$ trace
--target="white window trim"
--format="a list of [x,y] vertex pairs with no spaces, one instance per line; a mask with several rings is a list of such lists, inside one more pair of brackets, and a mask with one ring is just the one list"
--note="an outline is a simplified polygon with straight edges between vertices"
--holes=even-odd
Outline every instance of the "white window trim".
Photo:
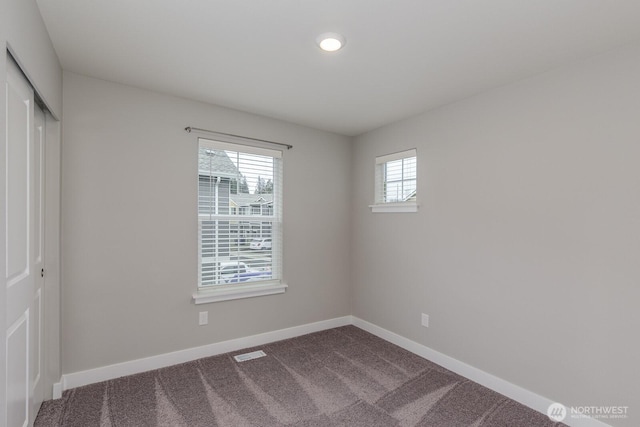
[[[285,293],[288,286],[282,279],[278,280],[243,283],[236,283],[229,285],[222,285],[200,286],[200,279],[199,277],[197,289],[191,296],[195,305],[247,298]],[[204,147],[214,149],[221,149],[233,151],[241,151],[259,155],[271,156],[278,159],[282,159],[282,151],[257,147],[249,142],[245,144],[244,142],[230,143],[214,140],[210,140],[202,138],[198,138],[198,147]],[[277,217],[274,215],[265,216],[261,215],[245,215],[246,219],[275,221]],[[218,216],[223,219],[237,219],[237,216]],[[282,192],[283,184],[282,176],[280,176],[280,183],[278,191]],[[198,254],[198,271],[200,276],[200,263],[201,259],[200,254]],[[282,215],[281,213],[280,220],[278,227],[282,227]],[[282,272],[282,258],[278,269]],[[281,248],[280,256],[284,257],[284,252]],[[200,217],[204,216],[199,214]]]
[[202,304],[262,296],[284,293],[288,285],[275,280],[274,282],[264,282],[257,284],[243,284],[241,287],[236,284],[232,285],[220,285],[212,286],[212,290],[203,288],[193,293],[192,297],[195,304]]
[[417,157],[417,149],[412,149],[385,155],[376,157],[376,164],[381,164],[410,157]]
[[251,144],[251,141],[245,142],[229,143],[221,141],[202,138],[198,138],[199,147],[202,147],[217,150],[240,151],[253,154],[278,158],[282,158],[282,151],[280,150],[267,148],[257,147]]
[[396,203],[389,203],[368,205],[371,209],[372,213],[414,213],[418,211],[419,206],[417,202],[405,202],[401,203],[400,202]]
[[[375,203],[369,206],[372,213],[414,213],[418,211],[419,205],[417,201],[410,201],[408,202],[399,202]],[[376,168],[380,165],[392,161],[412,157],[417,157],[417,149],[411,149],[390,154],[376,157]],[[377,180],[377,175],[373,193],[378,193],[378,185],[382,185]],[[374,199],[377,197],[374,195]]]

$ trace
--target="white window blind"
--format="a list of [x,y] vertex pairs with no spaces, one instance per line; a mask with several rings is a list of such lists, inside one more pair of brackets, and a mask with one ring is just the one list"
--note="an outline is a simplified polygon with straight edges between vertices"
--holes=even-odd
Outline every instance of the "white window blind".
[[383,156],[376,157],[375,190],[375,205],[392,204],[396,204],[415,205],[417,193],[417,151],[414,149]]
[[282,276],[282,151],[208,140],[200,138],[199,143],[198,168],[198,224],[199,286],[199,290],[244,287],[255,289],[257,285],[273,285],[281,282]]

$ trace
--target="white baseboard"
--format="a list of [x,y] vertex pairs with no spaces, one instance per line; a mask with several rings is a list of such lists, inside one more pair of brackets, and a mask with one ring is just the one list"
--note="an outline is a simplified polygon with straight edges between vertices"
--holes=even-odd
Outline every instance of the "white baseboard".
[[[423,345],[354,316],[352,324],[383,339],[407,350],[486,387],[541,413],[546,415],[548,408],[554,401],[518,386],[486,372]],[[562,421],[572,427],[610,427],[609,425],[592,418],[573,418],[569,416]]]
[[63,375],[61,380],[62,386],[62,391],[81,386],[157,369],[198,359],[274,342],[328,329],[352,324],[352,316],[336,318],[260,334],[221,342],[140,359],[120,363],[83,371]]
[[[202,346],[97,368],[63,375],[60,383],[54,384],[54,398],[61,397],[62,391],[81,386],[178,364],[202,358],[262,345],[311,333],[342,326],[353,325],[446,368],[537,411],[546,415],[547,408],[554,402],[551,400],[423,345],[354,316],[346,316],[327,320]],[[563,422],[572,427],[610,427],[609,425],[593,418],[575,418],[567,417]]]
[[52,397],[54,399],[58,399],[62,397],[63,387],[63,383],[61,378],[61,381],[53,384],[53,388]]

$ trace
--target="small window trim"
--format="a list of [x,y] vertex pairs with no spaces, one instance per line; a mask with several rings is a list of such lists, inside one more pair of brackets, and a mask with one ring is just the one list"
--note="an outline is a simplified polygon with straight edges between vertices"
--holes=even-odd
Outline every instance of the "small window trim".
[[378,196],[381,192],[380,186],[383,185],[382,177],[379,174],[378,169],[385,163],[397,160],[415,157],[417,163],[417,149],[411,149],[376,157],[375,169],[374,203],[368,206],[373,213],[414,213],[418,211],[419,205],[418,201],[386,202],[382,202],[378,200]]
[[414,213],[418,211],[419,205],[417,202],[391,202],[389,203],[378,204],[368,205],[371,209],[372,213]]

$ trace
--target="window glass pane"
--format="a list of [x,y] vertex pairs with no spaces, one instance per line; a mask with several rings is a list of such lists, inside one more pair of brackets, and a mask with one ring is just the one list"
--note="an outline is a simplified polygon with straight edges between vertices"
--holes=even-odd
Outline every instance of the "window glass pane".
[[417,171],[416,165],[417,165],[416,157],[413,157],[409,158],[403,159],[403,177],[405,180],[408,179],[416,179]]
[[402,180],[403,166],[403,159],[399,160],[393,161],[385,163],[386,169],[386,177],[387,181],[395,181]]

